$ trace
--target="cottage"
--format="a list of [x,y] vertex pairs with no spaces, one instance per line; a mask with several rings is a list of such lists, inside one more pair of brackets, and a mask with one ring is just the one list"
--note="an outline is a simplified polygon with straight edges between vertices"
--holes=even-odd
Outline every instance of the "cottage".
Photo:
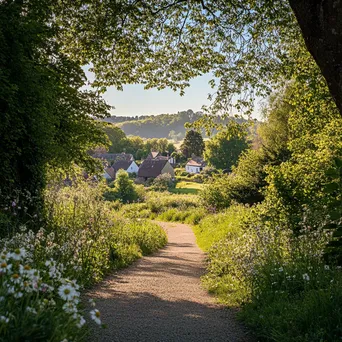
[[115,175],[121,168],[130,174],[136,173],[137,175],[139,168],[135,161],[133,160],[127,161],[129,160],[119,160],[112,164],[112,168],[114,169]]
[[192,173],[200,173],[206,165],[206,164],[202,158],[197,157],[193,157],[192,159],[187,162],[186,167],[185,167],[187,172]]
[[138,176],[139,178],[143,178],[145,180],[149,178],[155,178],[161,174],[169,173],[173,178],[175,175],[174,170],[170,163],[169,163],[167,159],[162,159],[156,158],[158,159],[148,159],[144,160],[142,164],[140,166],[138,172]]
[[163,160],[167,160],[173,167],[176,163],[176,159],[173,157],[168,156],[170,155],[164,156],[159,152],[155,151],[151,151],[146,158],[146,159]]
[[110,181],[115,179],[115,170],[111,167],[106,167],[104,170],[103,176],[106,180]]

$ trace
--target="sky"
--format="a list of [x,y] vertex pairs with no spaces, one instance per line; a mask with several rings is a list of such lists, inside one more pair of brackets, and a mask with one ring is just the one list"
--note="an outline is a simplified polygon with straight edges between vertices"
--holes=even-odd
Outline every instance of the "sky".
[[[203,105],[209,105],[208,94],[213,91],[207,82],[213,77],[209,74],[207,74],[190,80],[190,87],[186,88],[184,96],[180,96],[178,92],[168,89],[159,90],[155,89],[151,89],[145,90],[143,85],[136,84],[132,85],[125,85],[123,91],[118,91],[113,87],[109,87],[103,97],[108,104],[115,107],[110,114],[120,116],[126,116],[167,114],[171,114],[186,110],[191,109],[195,112],[200,111]],[[84,68],[88,79],[93,80],[92,74],[88,70],[88,68]],[[257,109],[252,117],[259,118]]]

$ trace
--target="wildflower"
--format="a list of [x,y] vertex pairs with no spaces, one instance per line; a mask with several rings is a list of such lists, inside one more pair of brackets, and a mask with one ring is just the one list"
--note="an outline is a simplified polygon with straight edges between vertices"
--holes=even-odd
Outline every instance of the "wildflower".
[[18,299],[22,297],[23,297],[23,293],[21,292],[16,292],[16,294],[15,292],[13,296]]
[[83,316],[76,314],[75,314],[72,316],[76,319],[77,323],[77,327],[80,328],[86,323],[86,322]]
[[12,266],[12,264],[7,264],[6,262],[2,262],[0,265],[0,273],[6,273],[6,272],[11,270]]
[[9,318],[4,316],[0,316],[0,322],[8,323],[9,322]]
[[95,303],[94,299],[90,298],[89,301],[91,307],[95,307]]
[[0,256],[0,262],[6,262],[8,259],[8,253],[7,253],[4,251],[3,251]]
[[19,265],[19,272],[21,275],[31,273],[29,272],[31,269],[32,268],[28,265],[22,266],[24,265]]
[[21,278],[20,278],[19,274],[15,273],[16,274],[13,274],[11,278],[13,283],[18,284],[21,282]]
[[68,302],[64,304],[63,307],[62,307],[65,312],[70,313],[77,313],[77,308],[75,304],[71,302]]
[[58,290],[58,293],[60,297],[64,300],[68,301],[73,300],[76,295],[77,297],[77,293],[73,287],[69,285],[61,285]]
[[304,274],[303,275],[303,279],[307,281],[311,280],[310,279],[309,275],[306,273]]
[[37,314],[37,311],[33,308],[28,306],[26,309],[26,311],[33,314]]
[[12,205],[11,203],[12,207],[14,207],[16,206],[16,202],[14,201],[12,201]]
[[20,260],[26,256],[26,252],[25,249],[21,248],[17,248],[10,256],[15,260]]
[[331,269],[330,268],[329,265],[324,265],[324,269],[327,270]]
[[283,267],[280,267],[279,270],[279,272],[283,272]]
[[99,325],[101,325],[100,313],[99,310],[95,309],[91,311],[90,310],[90,315],[92,320],[93,320]]

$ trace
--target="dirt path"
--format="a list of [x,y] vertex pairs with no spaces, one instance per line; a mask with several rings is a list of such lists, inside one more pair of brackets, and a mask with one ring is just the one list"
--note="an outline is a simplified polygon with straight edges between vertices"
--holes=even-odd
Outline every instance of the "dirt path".
[[200,286],[200,277],[204,272],[204,254],[196,245],[194,235],[190,227],[183,224],[159,223],[168,232],[169,242],[165,248],[151,256],[142,258],[130,267],[113,275],[108,278],[89,294],[96,299],[97,306],[101,312],[103,323],[107,324],[108,328],[100,331],[97,329],[90,341],[117,341],[121,342],[130,341],[150,342],[183,341],[199,342],[206,341],[224,342],[243,341],[254,341],[234,318],[234,314],[229,310],[215,303],[214,299]]

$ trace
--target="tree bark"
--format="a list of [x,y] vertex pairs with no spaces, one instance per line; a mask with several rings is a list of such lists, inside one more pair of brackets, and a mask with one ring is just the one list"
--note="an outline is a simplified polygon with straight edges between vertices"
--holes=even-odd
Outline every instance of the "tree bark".
[[306,46],[318,65],[327,82],[331,94],[342,116],[342,0],[289,0],[290,5],[296,17],[302,32]]

